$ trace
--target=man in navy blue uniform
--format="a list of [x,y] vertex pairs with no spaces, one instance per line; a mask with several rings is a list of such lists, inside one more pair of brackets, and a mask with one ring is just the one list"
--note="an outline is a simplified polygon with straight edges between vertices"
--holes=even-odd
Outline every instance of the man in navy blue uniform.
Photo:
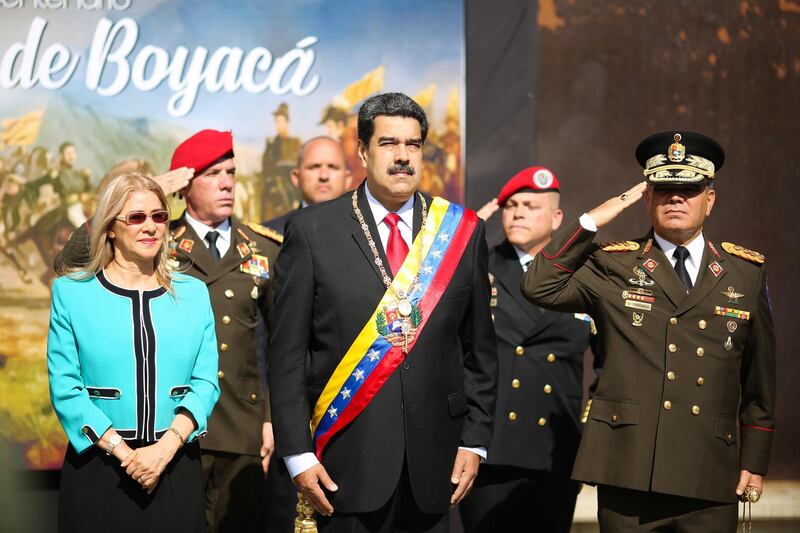
[[590,344],[592,325],[587,315],[543,310],[526,300],[520,290],[520,282],[529,262],[549,242],[551,233],[561,224],[563,214],[559,207],[560,185],[555,175],[546,167],[532,167],[521,171],[504,186],[496,200],[489,203],[478,214],[487,217],[499,209],[506,239],[492,250],[490,257],[491,305],[498,344],[499,376],[493,435],[486,464],[482,465],[473,490],[459,507],[466,532],[535,530],[553,532],[569,532],[579,485],[570,476],[581,433],[581,409],[584,353]]

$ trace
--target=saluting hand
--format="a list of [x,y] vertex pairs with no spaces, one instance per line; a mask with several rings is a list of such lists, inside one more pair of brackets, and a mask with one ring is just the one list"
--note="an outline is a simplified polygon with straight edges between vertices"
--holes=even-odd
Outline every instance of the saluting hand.
[[621,212],[641,199],[648,184],[643,181],[622,194],[614,197],[588,212],[588,214],[594,221],[598,228],[605,226],[618,216]]
[[497,198],[493,198],[493,199],[482,206],[476,213],[478,217],[485,221],[489,219],[499,208]]
[[306,499],[314,508],[319,513],[326,516],[331,516],[334,510],[320,486],[321,483],[328,491],[334,492],[338,490],[338,487],[329,476],[322,464],[317,464],[302,472],[293,478],[293,482]]
[[180,167],[158,176],[154,176],[152,179],[160,185],[165,195],[169,195],[179,191],[187,185],[194,175],[194,168]]

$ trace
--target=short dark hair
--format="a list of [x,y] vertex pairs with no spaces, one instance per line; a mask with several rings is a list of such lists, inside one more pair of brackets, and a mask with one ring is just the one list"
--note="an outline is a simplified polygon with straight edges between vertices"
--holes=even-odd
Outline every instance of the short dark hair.
[[404,93],[382,93],[369,98],[363,103],[358,112],[358,137],[363,144],[368,145],[375,129],[374,121],[377,116],[396,116],[412,118],[418,121],[421,130],[422,142],[426,140],[428,129],[427,117],[422,107]]
[[58,149],[59,153],[59,154],[63,155],[67,148],[72,146],[73,148],[75,145],[74,143],[70,141],[66,141],[61,144]]

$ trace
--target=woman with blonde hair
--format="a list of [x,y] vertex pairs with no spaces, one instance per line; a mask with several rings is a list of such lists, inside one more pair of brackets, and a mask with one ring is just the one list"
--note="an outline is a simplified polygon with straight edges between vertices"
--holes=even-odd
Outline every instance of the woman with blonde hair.
[[217,379],[218,357],[213,317],[206,285],[199,280],[169,270],[166,234],[169,217],[165,195],[156,182],[138,173],[127,173],[115,178],[103,189],[92,224],[89,264],[54,280],[48,343],[48,368],[51,400],[69,441],[61,477],[59,525],[60,532],[83,531],[100,527],[116,533],[158,531],[183,532],[205,531],[200,449],[196,439],[205,433],[207,420],[220,394]]

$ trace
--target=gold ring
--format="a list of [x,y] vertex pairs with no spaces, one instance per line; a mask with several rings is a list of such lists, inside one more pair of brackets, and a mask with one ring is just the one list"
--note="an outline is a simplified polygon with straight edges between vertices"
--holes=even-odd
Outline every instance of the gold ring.
[[624,201],[628,198],[628,194],[627,193],[623,193],[620,197],[620,200]]
[[761,496],[761,492],[756,487],[752,486],[748,486],[745,490],[745,494],[748,500],[751,504],[759,501]]

